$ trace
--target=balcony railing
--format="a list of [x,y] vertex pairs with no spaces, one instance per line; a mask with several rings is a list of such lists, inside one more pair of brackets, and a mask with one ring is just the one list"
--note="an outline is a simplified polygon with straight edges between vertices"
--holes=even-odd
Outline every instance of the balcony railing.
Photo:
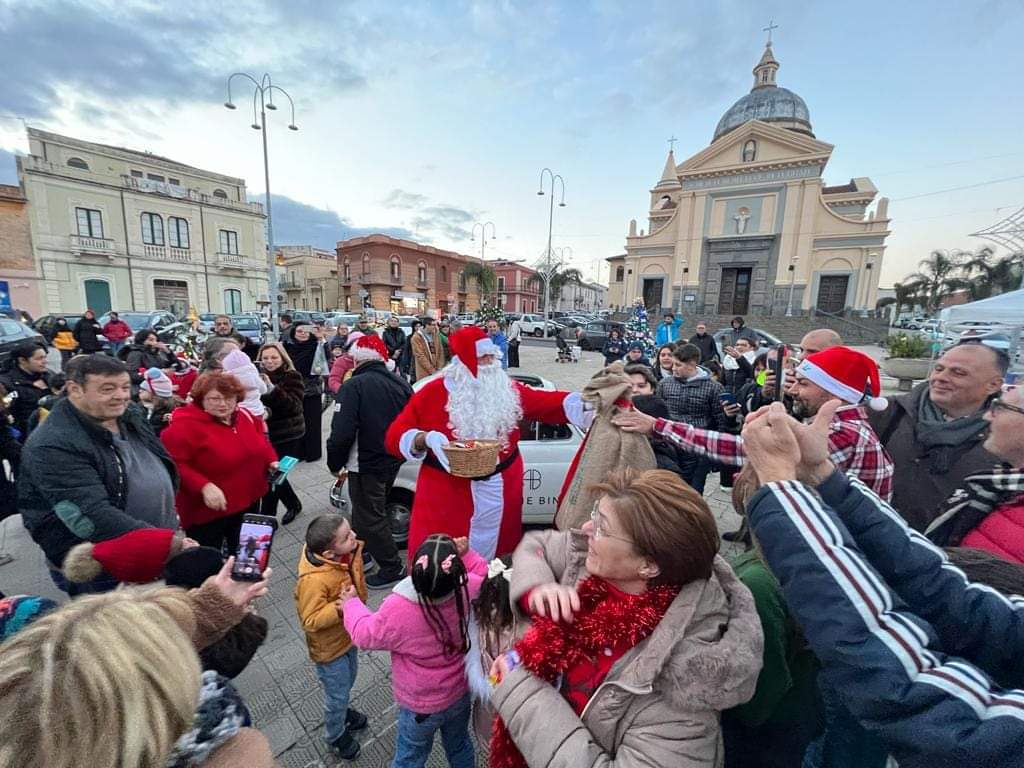
[[245,256],[239,254],[216,252],[215,257],[217,266],[221,268],[246,268],[248,261]]
[[304,283],[292,278],[281,278],[278,282],[279,290],[300,290],[304,287]]
[[143,244],[142,248],[144,257],[149,259],[174,262],[179,263],[189,263],[191,259],[190,249],[186,249],[156,245]]
[[70,237],[70,243],[72,252],[78,254],[92,253],[105,255],[113,257],[115,249],[114,246],[114,240],[109,238],[99,238],[72,234]]

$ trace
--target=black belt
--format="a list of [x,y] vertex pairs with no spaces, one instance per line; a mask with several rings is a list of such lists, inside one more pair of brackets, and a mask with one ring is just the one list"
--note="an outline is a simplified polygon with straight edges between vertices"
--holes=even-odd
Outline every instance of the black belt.
[[[489,474],[465,479],[473,481],[486,480],[491,478],[501,473],[510,466],[519,456],[519,450],[517,446],[508,457],[498,463],[493,472]],[[433,468],[445,472],[446,471],[432,451],[428,447],[423,462]]]

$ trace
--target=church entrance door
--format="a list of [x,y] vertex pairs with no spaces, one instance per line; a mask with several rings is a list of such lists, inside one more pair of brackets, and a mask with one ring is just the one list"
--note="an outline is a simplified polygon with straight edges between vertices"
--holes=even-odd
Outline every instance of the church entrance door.
[[845,308],[849,279],[849,275],[822,275],[820,279],[817,297],[816,308],[821,311],[836,314],[843,312]]
[[664,279],[660,278],[655,279],[649,278],[644,278],[643,291],[643,300],[646,309],[651,310],[660,307],[663,299]]
[[748,312],[750,299],[752,268],[723,268],[722,273],[717,314],[730,315],[743,315]]

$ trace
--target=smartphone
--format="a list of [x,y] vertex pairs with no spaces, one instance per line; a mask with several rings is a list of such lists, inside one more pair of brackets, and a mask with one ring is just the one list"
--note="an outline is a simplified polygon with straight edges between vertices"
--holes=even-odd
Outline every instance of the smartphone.
[[736,404],[737,401],[735,395],[730,392],[724,391],[719,394],[719,400],[723,406],[728,405]]
[[232,579],[239,581],[260,581],[269,564],[269,558],[274,536],[278,525],[277,518],[247,513],[243,518],[239,536],[239,544],[231,574]]
[[287,475],[298,463],[298,459],[290,456],[284,456],[279,460],[277,469],[271,474],[270,481],[271,488],[276,488],[285,479]]
[[775,358],[768,360],[769,369],[774,375],[775,384],[774,391],[774,401],[783,401],[785,390],[785,372],[786,368],[785,364],[788,351],[785,344],[779,344],[776,348],[776,353]]

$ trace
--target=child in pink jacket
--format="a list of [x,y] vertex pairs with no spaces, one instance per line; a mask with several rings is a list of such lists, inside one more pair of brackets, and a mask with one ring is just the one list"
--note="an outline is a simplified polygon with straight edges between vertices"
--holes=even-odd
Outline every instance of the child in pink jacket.
[[399,711],[394,768],[419,768],[426,765],[437,730],[441,732],[444,750],[452,768],[472,768],[476,761],[469,733],[471,702],[465,675],[464,658],[470,648],[469,629],[471,606],[487,573],[487,563],[476,553],[468,549],[468,540],[435,533],[427,538],[413,556],[411,575],[397,585],[375,614],[370,611],[352,589],[341,592],[344,625],[357,648],[391,651],[393,688]]

